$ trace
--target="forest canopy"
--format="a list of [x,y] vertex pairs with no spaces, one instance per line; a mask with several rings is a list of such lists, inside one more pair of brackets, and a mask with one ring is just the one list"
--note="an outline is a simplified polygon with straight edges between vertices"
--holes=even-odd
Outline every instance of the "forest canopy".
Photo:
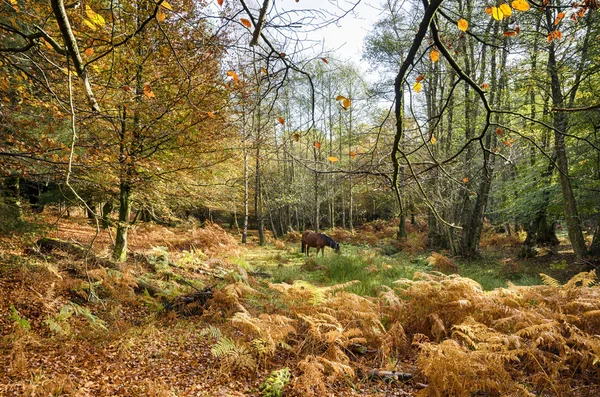
[[46,2],[3,1],[0,23],[2,202],[6,232],[19,223],[24,200],[38,210],[47,204],[81,205],[106,223],[112,210],[118,211],[114,258],[124,261],[127,250],[127,233],[133,218],[171,223],[189,216],[210,217],[216,211],[252,227],[282,235],[292,230],[344,227],[379,218],[399,217],[398,238],[407,238],[406,219],[417,216],[427,219],[429,247],[447,249],[454,255],[477,257],[484,222],[526,235],[522,255],[533,255],[538,244],[556,244],[556,227],[566,230],[574,251],[580,259],[599,256],[598,197],[600,174],[598,80],[600,24],[597,2],[525,1],[491,3],[467,1],[389,1],[381,3],[381,16],[364,42],[364,57],[378,81],[366,82],[359,66],[319,51],[302,35],[352,16],[352,4],[335,9],[292,9],[265,2],[124,1]]

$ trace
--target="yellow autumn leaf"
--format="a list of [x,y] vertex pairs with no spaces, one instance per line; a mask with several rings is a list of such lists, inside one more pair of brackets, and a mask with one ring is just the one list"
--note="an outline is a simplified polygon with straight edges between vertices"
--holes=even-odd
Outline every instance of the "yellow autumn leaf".
[[86,5],[86,9],[85,12],[88,17],[90,21],[99,26],[104,26],[105,24],[105,19],[100,15],[93,11],[89,5]]
[[342,107],[343,105],[344,109],[348,109],[351,105],[351,100],[347,98],[344,98],[342,102]]
[[330,162],[334,163],[340,160],[335,156],[329,156],[328,159]]
[[339,95],[336,97],[336,101],[342,100],[347,98],[341,95]]
[[501,9],[497,7],[492,7],[492,16],[495,20],[499,20],[499,21],[503,19],[504,15]]
[[439,52],[436,50],[432,49],[430,53],[430,60],[434,63],[438,61],[439,57]]
[[420,82],[416,82],[413,87],[414,91],[418,93],[420,92],[422,88],[422,84]]
[[468,183],[469,182],[469,178],[468,177],[464,177],[466,178],[462,178],[464,179],[462,180],[464,183]]
[[508,4],[504,3],[500,5],[499,8],[502,12],[504,14],[503,17],[506,18],[512,15],[512,10],[510,6]]
[[163,1],[159,4],[163,7],[168,10],[173,11],[173,7],[166,1],[163,0]]
[[86,19],[83,19],[84,24],[90,28],[90,29],[94,31],[96,30],[96,26],[93,23]]
[[524,12],[529,10],[530,8],[530,6],[527,0],[516,0],[511,3],[512,7],[513,8],[518,11]]
[[431,144],[435,144],[437,141],[436,137],[432,135],[430,141]]
[[268,74],[268,72],[266,68],[262,67],[261,68],[261,72],[266,75]]
[[464,19],[459,19],[457,23],[459,30],[466,32],[468,28],[468,21]]
[[18,4],[17,0],[9,0],[10,4],[13,6],[17,6]]

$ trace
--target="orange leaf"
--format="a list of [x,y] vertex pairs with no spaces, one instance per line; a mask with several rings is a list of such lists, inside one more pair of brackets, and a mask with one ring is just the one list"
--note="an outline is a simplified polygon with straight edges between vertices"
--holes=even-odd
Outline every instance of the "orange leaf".
[[515,31],[518,35],[520,32],[520,27],[518,26],[515,27]]
[[459,19],[457,23],[458,29],[464,32],[466,32],[468,28],[468,21],[464,19]]
[[344,109],[348,109],[351,105],[351,100],[347,98],[344,98],[342,102],[342,105]]
[[84,51],[85,55],[90,56],[92,56],[94,53],[94,49],[91,47],[88,48]]
[[499,136],[503,134],[503,130],[499,127],[497,127],[495,131],[496,135],[498,135]]
[[518,35],[516,34],[518,33],[514,30],[506,30],[508,31],[504,31],[503,35],[507,37],[510,37]]
[[486,14],[491,15],[492,15],[492,8],[491,6],[487,6],[485,10]]
[[209,117],[215,119],[213,118],[217,118],[216,117],[214,113],[209,111],[208,113],[207,111],[207,114]]
[[230,70],[228,71],[227,72],[227,76],[228,76],[232,77],[234,81],[238,81],[239,79],[239,78],[236,72],[231,70]]
[[463,178],[462,180],[464,183],[468,183],[469,182],[469,178],[467,177]]
[[436,137],[432,135],[430,139],[430,143],[433,144],[435,144],[437,141]]
[[556,19],[555,17],[554,25],[558,25],[563,18],[564,18],[565,14],[564,12],[559,12],[557,15]]
[[251,28],[252,26],[252,24],[250,20],[245,18],[241,18],[240,20],[242,24],[248,28]]
[[159,8],[158,13],[157,11],[156,17],[158,21],[158,22],[162,22],[166,19],[166,15],[162,10],[162,8]]
[[513,8],[518,11],[525,12],[523,11],[527,11],[531,8],[530,7],[529,3],[525,0],[516,0],[511,3],[512,7]]
[[337,157],[333,156],[329,156],[328,159],[330,162],[334,163],[340,160]]
[[299,141],[300,137],[300,134],[296,133],[295,133],[292,135],[295,140],[295,141]]
[[328,60],[325,58],[320,58],[324,63],[328,64]]
[[223,5],[224,0],[217,0],[218,5],[221,6]]
[[416,78],[417,83],[418,82],[422,81],[425,77],[426,76],[420,75]]
[[438,61],[439,57],[439,52],[437,51],[438,50],[432,49],[430,53],[430,60],[434,63]]
[[284,118],[280,117],[277,118],[279,119],[277,119],[280,124],[283,125],[284,125],[285,121]]
[[143,93],[146,97],[150,98],[154,98],[155,96],[155,95],[152,90],[150,85],[147,82],[145,85],[144,83]]
[[321,142],[316,141],[314,144],[314,147],[318,149],[321,147]]
[[489,88],[489,84],[486,83],[482,83],[481,86],[482,89],[485,90]]
[[341,95],[339,95],[336,97],[336,101],[342,100],[347,98]]
[[356,155],[354,151],[350,151],[349,155],[350,155],[351,158],[355,158]]
[[47,48],[52,50],[53,49],[52,45],[43,38],[41,38],[41,40],[43,43]]
[[283,52],[281,52],[280,55],[283,59],[284,58],[286,57],[286,54]]

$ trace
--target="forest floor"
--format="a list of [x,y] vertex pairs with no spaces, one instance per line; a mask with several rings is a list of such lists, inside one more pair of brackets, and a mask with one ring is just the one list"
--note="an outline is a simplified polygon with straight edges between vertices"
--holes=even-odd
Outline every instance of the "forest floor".
[[[597,376],[600,357],[600,341],[594,338],[568,342],[572,351],[579,342],[589,353],[577,355],[582,366],[568,374],[570,381],[561,385],[520,363],[519,374],[465,368],[474,386],[435,378],[421,352],[439,347],[451,334],[452,325],[473,321],[475,301],[508,308],[515,302],[489,303],[487,293],[464,278],[448,278],[438,271],[452,270],[479,283],[485,291],[507,287],[507,280],[517,285],[557,284],[549,287],[557,288],[581,270],[566,245],[526,261],[517,258],[517,240],[488,235],[484,240],[485,259],[469,262],[423,251],[423,229],[414,228],[406,246],[399,247],[393,238],[394,225],[373,224],[354,234],[336,228],[330,234],[343,243],[341,256],[328,250],[325,256],[305,258],[299,251],[299,235],[289,234],[285,240],[268,239],[268,245],[259,247],[253,234],[247,246],[238,245],[239,236],[214,224],[203,228],[193,224],[172,228],[143,223],[130,231],[129,261],[115,269],[98,266],[92,256],[108,257],[113,237],[83,217],[57,219],[50,213],[33,219],[30,227],[12,236],[0,237],[0,396],[277,396],[280,388],[287,396],[403,396],[435,394],[440,382],[449,382],[447,395],[475,395],[500,390],[508,396],[534,391],[540,395],[596,395],[600,388],[589,376]],[[431,285],[453,285],[447,304],[462,307],[460,315],[448,306],[432,306],[420,314],[407,306],[390,292],[400,278],[408,285],[424,280]],[[84,257],[72,252],[39,250],[34,243],[43,236],[86,245],[93,241],[93,255]],[[589,303],[599,296],[597,287],[581,296],[586,322],[580,329],[600,326],[600,303]],[[414,375],[406,380],[366,375],[375,368]],[[564,376],[564,365],[570,365],[571,356],[549,361],[547,372],[558,361],[555,376]],[[426,299],[443,300],[446,296],[432,290]],[[504,375],[514,380],[514,386],[502,386]],[[517,350],[509,350],[506,360],[516,360]],[[530,326],[537,321],[529,313],[526,321]],[[493,379],[486,383],[476,379],[483,376]],[[460,320],[441,313],[444,309]],[[290,370],[291,381],[285,374],[282,369]],[[564,394],[564,386],[575,392]],[[543,281],[539,272],[549,275]],[[539,299],[532,295],[526,301]]]

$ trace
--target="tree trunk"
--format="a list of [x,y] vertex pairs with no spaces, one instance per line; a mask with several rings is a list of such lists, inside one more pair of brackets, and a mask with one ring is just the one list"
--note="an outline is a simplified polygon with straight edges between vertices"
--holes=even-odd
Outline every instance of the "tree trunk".
[[247,243],[248,226],[249,218],[249,184],[248,161],[247,138],[246,130],[243,130],[243,152],[244,174],[244,220],[242,238],[242,243],[245,244]]
[[110,225],[110,214],[112,213],[113,209],[113,204],[112,200],[108,200],[102,207],[102,221],[101,226],[103,229],[107,229]]
[[[577,207],[569,175],[569,168],[565,140],[565,136],[568,126],[567,114],[564,112],[555,112],[553,120],[555,148],[555,152],[557,157],[557,164],[564,203],[564,209],[568,232],[571,243],[576,256],[580,259],[584,258],[586,254],[586,247]],[[557,65],[555,47],[555,41],[550,41],[549,48],[548,71],[551,78],[552,99],[554,107],[560,108],[563,107],[564,99]],[[546,8],[546,21],[549,26],[553,26],[553,10]]]
[[119,206],[119,220],[118,220],[113,257],[117,262],[123,262],[127,259],[128,236],[128,230],[130,225],[129,221],[131,210],[131,205],[130,198],[131,188],[129,184],[123,181],[120,185]]
[[596,258],[600,257],[600,219],[598,219],[593,238],[589,251],[589,255]]

